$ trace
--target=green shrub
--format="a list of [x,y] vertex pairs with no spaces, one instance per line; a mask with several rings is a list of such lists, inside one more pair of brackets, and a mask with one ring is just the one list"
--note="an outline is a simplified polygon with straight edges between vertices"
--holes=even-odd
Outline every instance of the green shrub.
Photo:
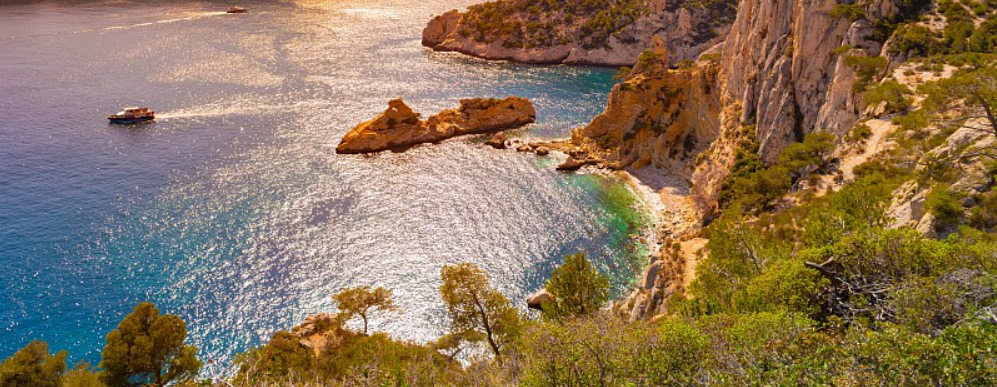
[[859,123],[852,128],[847,135],[845,140],[848,142],[853,143],[869,139],[873,135],[872,130],[867,124],[863,123]]
[[850,45],[846,44],[843,44],[843,45],[836,47],[834,51],[835,55],[841,55],[850,52],[854,47]]
[[868,89],[862,98],[866,105],[874,106],[886,102],[886,113],[892,113],[902,112],[909,109],[913,101],[911,97],[912,91],[905,85],[894,79],[889,79]]
[[958,224],[963,216],[963,210],[961,205],[955,196],[948,192],[948,186],[943,184],[933,187],[927,196],[925,203],[926,207],[935,218],[936,229],[944,229]]
[[613,77],[613,80],[620,81],[626,80],[630,75],[632,73],[632,69],[629,67],[621,67]]
[[912,24],[906,24],[897,29],[893,36],[893,39],[889,47],[890,53],[895,54],[906,53],[910,58],[925,57],[938,54],[945,52],[944,45],[931,29],[922,25]]
[[969,219],[969,225],[980,230],[992,231],[997,225],[997,190],[993,190],[977,196],[978,205],[972,209]]
[[997,12],[989,18],[981,23],[979,27],[975,29],[968,39],[968,49],[974,52],[993,53],[997,48]]
[[970,9],[974,12],[976,16],[985,16],[990,10],[990,6],[980,1],[969,1],[969,5]]
[[853,22],[865,18],[866,14],[862,5],[858,4],[847,4],[841,3],[835,5],[833,9],[829,12],[829,16],[836,18],[845,18]]
[[595,316],[585,319],[568,321],[562,324],[544,324],[529,331],[523,347],[521,386],[615,386],[638,385],[671,386],[689,385],[704,377],[704,362],[708,362],[710,357],[709,338],[687,322],[676,319],[667,319],[659,324],[650,324],[642,322],[629,323],[607,316]]
[[739,311],[771,311],[786,310],[799,313],[814,319],[822,318],[823,312],[826,308],[821,297],[823,291],[830,283],[818,273],[805,267],[803,261],[798,259],[783,259],[774,263],[760,275],[750,280],[742,293],[737,296],[735,303]]
[[849,55],[844,58],[844,64],[855,69],[858,78],[852,87],[855,92],[864,92],[869,85],[880,77],[886,69],[887,61],[884,57],[855,56]]
[[665,58],[663,58],[659,55],[649,50],[643,52],[639,55],[636,63],[633,70],[643,70],[649,68],[649,67],[663,62]]

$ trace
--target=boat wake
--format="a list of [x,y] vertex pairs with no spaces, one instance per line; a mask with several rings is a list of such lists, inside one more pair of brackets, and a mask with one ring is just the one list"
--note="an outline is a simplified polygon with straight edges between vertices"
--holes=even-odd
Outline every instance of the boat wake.
[[216,11],[212,12],[197,12],[185,17],[175,18],[134,24],[121,26],[115,26],[107,27],[102,30],[106,31],[125,30],[131,29],[156,25],[173,23],[198,19],[206,17],[223,15],[227,15],[228,13],[224,11]]
[[316,100],[307,100],[290,103],[281,103],[265,105],[251,105],[238,103],[212,106],[205,106],[193,108],[182,108],[171,111],[157,113],[157,120],[184,119],[193,119],[224,116],[231,115],[253,115],[276,114],[291,111],[300,111],[300,109],[316,109],[331,106],[332,102]]

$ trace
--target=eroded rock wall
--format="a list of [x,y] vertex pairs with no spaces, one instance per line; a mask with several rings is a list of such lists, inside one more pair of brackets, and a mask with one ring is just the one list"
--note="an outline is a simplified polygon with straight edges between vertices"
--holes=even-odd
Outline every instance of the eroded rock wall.
[[[723,45],[719,85],[723,107],[720,117],[720,135],[704,156],[693,175],[693,190],[702,211],[708,213],[715,209],[716,197],[722,181],[729,175],[736,151],[745,136],[755,136],[759,145],[759,155],[765,162],[774,162],[785,147],[812,132],[823,131],[842,136],[853,126],[860,116],[859,98],[854,87],[857,77],[854,70],[845,61],[846,56],[877,56],[882,47],[870,39],[871,25],[865,20],[854,21],[830,15],[838,2],[834,0],[797,0],[791,1],[741,0],[737,18]],[[888,16],[898,10],[889,0],[877,0],[866,6],[866,15],[872,20]],[[838,49],[846,44],[850,50]]]
[[633,167],[638,168],[650,165],[687,179],[691,176],[694,158],[711,144],[718,135],[720,102],[719,96],[715,88],[717,69],[712,65],[680,70],[669,69],[662,61],[635,70],[635,74],[614,87],[605,110],[588,125],[575,130],[572,135],[573,142],[593,141],[598,147],[610,150],[608,158],[622,167]]

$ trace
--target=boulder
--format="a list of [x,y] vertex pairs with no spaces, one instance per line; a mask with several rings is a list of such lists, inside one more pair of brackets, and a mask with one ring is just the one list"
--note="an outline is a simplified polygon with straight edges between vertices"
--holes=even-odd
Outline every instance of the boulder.
[[542,303],[553,301],[553,297],[545,288],[541,288],[541,289],[531,295],[527,299],[527,304],[529,308],[538,310],[542,310]]
[[556,170],[561,171],[575,171],[585,166],[598,164],[600,160],[590,159],[581,159],[570,156],[563,163],[556,168]]
[[371,120],[360,124],[344,136],[336,149],[337,153],[346,154],[369,153],[391,150],[402,151],[414,145],[431,142],[436,142],[461,135],[486,133],[520,127],[534,122],[536,115],[535,108],[528,99],[511,96],[503,99],[487,99],[477,98],[461,100],[458,108],[445,110],[426,120],[421,120],[420,115],[414,112],[400,99],[390,100],[388,109]]
[[331,329],[340,325],[335,316],[327,313],[321,313],[307,316],[303,322],[291,330],[292,333],[301,337],[307,337],[323,333]]
[[544,147],[540,146],[542,147],[537,147],[535,151],[537,155],[541,156],[545,156],[549,154],[550,152],[550,150],[546,147]]
[[556,170],[561,171],[574,171],[580,169],[584,164],[573,157],[569,157],[569,158],[556,168]]
[[506,144],[507,138],[504,133],[497,133],[487,140],[485,144],[493,148],[497,149],[502,150],[506,149],[507,145]]

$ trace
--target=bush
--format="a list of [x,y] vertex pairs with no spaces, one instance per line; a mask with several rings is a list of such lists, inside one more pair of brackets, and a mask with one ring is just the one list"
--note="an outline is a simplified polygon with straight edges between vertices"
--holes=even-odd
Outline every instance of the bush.
[[770,268],[747,284],[743,293],[738,296],[735,302],[739,311],[757,312],[786,310],[799,313],[813,319],[821,319],[825,308],[821,295],[823,291],[829,284],[826,278],[821,277],[816,271],[806,268],[803,261],[798,259],[784,259],[773,263]]
[[941,277],[915,277],[898,285],[891,298],[888,307],[895,316],[896,322],[913,331],[927,335],[936,335],[946,327],[957,323],[970,314],[978,312],[980,308],[988,306],[994,301],[997,282],[994,276],[977,270],[962,269],[951,272]]
[[948,192],[948,186],[943,184],[933,187],[927,196],[925,206],[935,218],[936,230],[942,230],[957,225],[963,217],[963,210],[961,205],[956,197]]
[[853,143],[869,139],[873,135],[872,130],[866,123],[861,123],[854,126],[849,132],[845,140],[848,142]]
[[825,132],[815,132],[806,135],[802,142],[790,144],[779,155],[778,165],[786,167],[793,176],[794,181],[804,178],[810,173],[815,172],[821,172],[825,169],[827,160],[834,150],[836,137],[833,134]]
[[673,386],[689,385],[703,377],[703,363],[709,359],[709,338],[688,323],[677,319],[667,319],[658,325],[641,322],[629,323],[607,316],[594,316],[588,319],[574,320],[561,324],[546,324],[536,327],[530,331],[523,346],[521,386],[614,386],[637,385]]
[[791,246],[775,241],[751,225],[744,222],[739,207],[735,206],[726,210],[722,216],[709,227],[708,258],[697,265],[697,277],[690,289],[693,294],[704,303],[703,307],[709,310],[717,309],[724,310],[734,307],[736,295],[746,287],[752,279],[764,273],[769,264],[785,258],[791,250]]
[[925,26],[913,24],[907,24],[897,29],[893,36],[893,39],[889,48],[890,53],[895,54],[906,53],[910,58],[925,57],[942,53],[945,51],[944,46],[932,30]]
[[858,78],[853,86],[853,90],[858,93],[864,92],[868,86],[882,75],[886,68],[887,64],[887,60],[883,57],[855,56],[849,55],[844,58],[844,64],[855,69]]
[[968,40],[968,49],[974,52],[993,53],[997,48],[997,12],[989,18],[981,23],[981,24],[970,36]]
[[829,12],[829,16],[836,18],[845,18],[853,22],[865,18],[866,14],[864,8],[858,4],[845,4],[836,4],[833,9]]
[[750,139],[746,140],[736,155],[732,173],[723,186],[720,195],[720,207],[726,208],[736,203],[747,213],[755,213],[765,209],[775,200],[783,196],[792,188],[793,184],[815,172],[823,171],[826,167],[827,158],[833,150],[835,137],[833,134],[820,132],[806,135],[803,142],[792,144],[782,151],[776,164],[765,169],[756,154],[758,145]]
[[969,219],[969,225],[980,230],[993,231],[997,224],[997,190],[993,190],[977,196],[978,205],[972,209]]
[[905,85],[894,79],[890,79],[869,88],[863,96],[863,101],[866,105],[873,106],[886,102],[886,113],[893,113],[902,112],[909,109],[913,101],[911,97],[912,91]]

